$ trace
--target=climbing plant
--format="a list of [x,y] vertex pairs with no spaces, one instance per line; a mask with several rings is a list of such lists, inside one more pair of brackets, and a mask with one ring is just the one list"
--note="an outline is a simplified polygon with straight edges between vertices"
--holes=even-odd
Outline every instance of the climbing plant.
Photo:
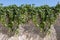
[[29,5],[25,4],[27,5],[22,5],[18,7],[19,6],[14,5],[6,6],[0,6],[0,24],[1,22],[4,26],[10,28],[13,32],[14,30],[15,25],[16,27],[15,31],[21,23],[22,24],[28,23],[29,19],[30,20],[34,23],[36,27],[41,28],[39,29],[45,32],[49,30],[52,23],[53,24],[57,18],[59,13],[60,13],[60,9],[58,8],[60,8],[60,4],[58,4],[54,7],[50,7],[47,5],[36,7],[38,6],[30,5]]

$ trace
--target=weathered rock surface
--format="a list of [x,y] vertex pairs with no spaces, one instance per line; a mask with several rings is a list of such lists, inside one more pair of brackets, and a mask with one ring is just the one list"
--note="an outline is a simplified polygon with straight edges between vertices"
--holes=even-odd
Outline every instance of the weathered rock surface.
[[[23,39],[23,40],[57,40],[57,38],[56,38],[56,32],[55,32],[54,26],[52,24],[51,29],[49,29],[50,33],[46,35],[45,37],[42,37],[41,35],[45,36],[38,31],[36,32],[35,28],[33,29],[33,27],[31,29],[30,28],[25,28],[26,29],[20,27],[21,30],[19,31],[22,32],[20,33],[21,36],[19,36],[19,40]],[[31,30],[28,32],[29,29]],[[21,29],[24,29],[24,30]],[[25,30],[25,31],[24,31]]]
[[[57,38],[56,38],[56,33],[53,24],[49,30],[51,32],[45,36],[43,35],[44,34],[39,31],[39,29],[36,29],[35,27],[33,27],[33,25],[19,25],[19,34],[18,35],[11,36],[10,38],[9,35],[7,34],[8,32],[6,32],[7,31],[5,27],[4,30],[0,28],[0,40],[57,40]],[[1,32],[3,30],[4,31],[4,33],[3,32]],[[6,31],[4,31],[5,29]],[[1,26],[0,27],[1,27]],[[5,32],[6,32],[6,33]],[[44,37],[43,37],[44,36]]]

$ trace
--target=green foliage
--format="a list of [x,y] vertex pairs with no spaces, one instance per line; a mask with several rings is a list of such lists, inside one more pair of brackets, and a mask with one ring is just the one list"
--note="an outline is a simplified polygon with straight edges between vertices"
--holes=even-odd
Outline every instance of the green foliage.
[[18,28],[19,24],[23,24],[28,23],[29,19],[30,20],[35,24],[35,26],[41,29],[43,30],[41,31],[45,31],[45,32],[49,30],[47,29],[50,29],[51,24],[53,24],[57,17],[59,13],[60,9],[58,8],[60,8],[60,4],[56,4],[58,5],[55,7],[50,7],[47,5],[42,6],[38,7],[37,7],[33,5],[22,5],[18,7],[16,5],[4,6],[5,7],[1,6],[0,9],[0,21],[4,26],[10,28],[13,32],[14,30],[14,26],[16,26],[16,30]]

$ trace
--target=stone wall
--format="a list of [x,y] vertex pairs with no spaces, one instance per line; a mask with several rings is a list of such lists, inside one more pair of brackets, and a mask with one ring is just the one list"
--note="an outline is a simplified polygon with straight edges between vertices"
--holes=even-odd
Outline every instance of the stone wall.
[[[50,33],[45,35],[44,37],[43,32],[42,34],[38,28],[36,29],[37,28],[32,25],[19,25],[19,33],[20,34],[9,37],[9,35],[7,35],[8,32],[4,34],[4,33],[1,32],[2,29],[0,28],[1,29],[0,32],[0,40],[57,40],[56,35],[56,34],[53,24],[50,29],[49,28]],[[7,29],[5,27],[3,31]],[[0,27],[1,27],[1,26],[0,25]]]

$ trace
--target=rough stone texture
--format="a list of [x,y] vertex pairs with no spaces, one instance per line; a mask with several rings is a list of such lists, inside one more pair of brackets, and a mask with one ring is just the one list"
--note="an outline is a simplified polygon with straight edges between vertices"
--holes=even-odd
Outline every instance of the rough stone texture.
[[[36,29],[36,27],[34,27],[33,25],[19,25],[19,35],[15,35],[10,37],[8,36],[6,31],[7,31],[7,29],[3,27],[3,28],[0,26],[1,28],[0,28],[0,40],[58,40],[56,39],[56,33],[53,24],[49,30],[51,32],[45,36],[43,35],[44,34],[40,32],[38,28]],[[1,32],[3,30],[4,32],[6,32],[6,33]],[[4,29],[4,30],[3,29]],[[5,31],[6,30],[6,31]]]
[[[57,38],[56,38],[56,33],[53,25],[51,26],[51,29],[48,30],[51,32],[45,36],[42,34],[45,37],[42,37],[40,36],[41,35],[40,32],[37,32],[37,33],[36,32],[34,33],[34,31],[36,31],[35,28],[33,29],[34,31],[31,31],[32,30],[32,28],[31,28],[30,32],[26,31],[29,30],[30,28],[27,29],[27,30],[21,27],[20,28],[21,29],[20,32],[22,33],[20,34],[21,36],[19,36],[19,38],[20,40],[57,40]],[[22,29],[24,29],[23,31]],[[24,30],[25,30],[25,31]]]
[[56,36],[56,32],[52,24],[50,31],[49,29],[50,33],[49,35],[47,34],[44,38],[44,40],[57,40]]
[[57,40],[60,40],[60,14],[59,17],[58,17],[54,26],[55,29],[57,34]]

